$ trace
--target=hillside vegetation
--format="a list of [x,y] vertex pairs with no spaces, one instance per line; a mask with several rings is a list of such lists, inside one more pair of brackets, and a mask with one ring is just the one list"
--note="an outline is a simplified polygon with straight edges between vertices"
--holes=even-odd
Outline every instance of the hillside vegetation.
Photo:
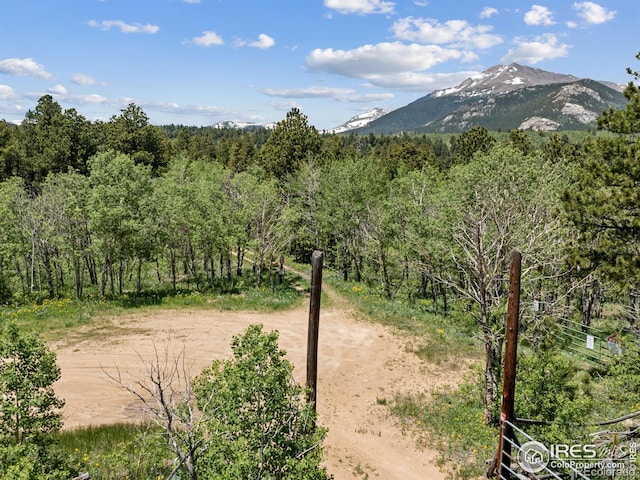
[[[296,108],[270,132],[244,132],[150,125],[144,111],[132,104],[108,122],[88,122],[74,110],[64,110],[49,96],[42,97],[20,127],[0,122],[0,321],[3,326],[24,308],[63,299],[77,302],[187,292],[236,292],[250,284],[259,291],[276,290],[281,261],[308,261],[312,250],[324,250],[326,266],[336,272],[340,283],[377,295],[388,305],[400,304],[420,320],[420,309],[441,316],[443,322],[471,322],[471,334],[482,350],[481,380],[472,380],[467,394],[478,400],[483,426],[497,425],[510,252],[518,248],[523,254],[522,306],[522,341],[526,348],[527,382],[534,382],[548,363],[558,366],[539,390],[557,401],[522,404],[527,416],[552,423],[553,430],[540,433],[549,441],[586,434],[570,428],[578,419],[627,413],[639,408],[638,336],[640,332],[640,154],[640,89],[631,82],[626,90],[627,109],[604,111],[598,120],[599,133],[570,136],[529,134],[516,130],[498,136],[479,126],[452,137],[417,135],[383,136],[322,136]],[[567,358],[565,328],[572,321],[583,334],[598,331],[617,336],[622,343],[621,353],[602,365],[586,366],[582,357]],[[434,405],[414,398],[411,414],[425,422],[419,412]],[[6,437],[13,455],[23,439]],[[10,418],[0,412],[0,424]]]

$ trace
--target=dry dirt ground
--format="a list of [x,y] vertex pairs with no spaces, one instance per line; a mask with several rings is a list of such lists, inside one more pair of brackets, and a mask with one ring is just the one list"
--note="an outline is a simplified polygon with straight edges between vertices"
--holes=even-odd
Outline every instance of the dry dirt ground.
[[[318,394],[319,423],[329,429],[325,445],[326,467],[336,480],[362,478],[417,480],[445,478],[445,474],[435,465],[436,453],[428,449],[417,448],[415,439],[404,433],[384,403],[393,399],[397,393],[429,390],[456,383],[463,373],[460,368],[452,374],[435,365],[423,362],[412,352],[410,340],[388,328],[356,318],[347,304],[323,310],[320,318],[319,339]],[[266,331],[279,330],[279,344],[295,367],[295,377],[300,382],[305,382],[308,309],[307,305],[284,312],[261,313],[187,309],[154,311],[108,318],[110,325],[103,329],[90,332],[80,332],[54,344],[62,374],[55,387],[58,394],[67,401],[63,411],[65,428],[143,420],[142,413],[130,394],[111,382],[105,372],[114,374],[119,370],[125,380],[144,379],[144,361],[152,361],[155,349],[164,350],[167,345],[174,351],[184,350],[191,373],[196,374],[213,360],[231,357],[230,340],[251,324],[262,323]]]

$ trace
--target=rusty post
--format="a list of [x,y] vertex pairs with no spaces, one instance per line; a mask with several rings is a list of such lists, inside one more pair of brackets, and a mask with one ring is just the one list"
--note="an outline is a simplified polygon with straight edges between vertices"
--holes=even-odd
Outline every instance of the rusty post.
[[514,250],[511,255],[508,304],[507,311],[506,338],[503,377],[503,387],[502,404],[500,420],[500,438],[497,458],[500,462],[499,470],[499,478],[510,479],[511,475],[506,468],[511,466],[511,443],[505,439],[513,440],[513,430],[510,425],[505,424],[505,420],[513,424],[514,418],[514,404],[516,380],[517,349],[520,299],[521,267],[522,256],[520,250]]

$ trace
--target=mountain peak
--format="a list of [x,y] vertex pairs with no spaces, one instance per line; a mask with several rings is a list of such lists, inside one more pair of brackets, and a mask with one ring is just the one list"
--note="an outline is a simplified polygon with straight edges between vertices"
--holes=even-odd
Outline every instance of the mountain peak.
[[475,96],[504,93],[526,87],[559,83],[568,83],[580,80],[575,76],[550,72],[536,68],[514,63],[507,65],[498,65],[491,67],[484,71],[465,80],[457,86],[432,92],[431,97],[440,97],[453,94],[465,96]]
[[580,78],[571,75],[549,72],[536,68],[513,63],[508,65],[496,65],[467,79],[455,87],[433,92],[389,113],[357,130],[359,134],[370,133],[394,134],[400,132],[439,132],[444,133],[461,132],[480,125],[494,131],[515,129],[546,130],[584,130],[595,127],[595,121],[599,113],[610,108],[623,108],[627,101],[616,84]]

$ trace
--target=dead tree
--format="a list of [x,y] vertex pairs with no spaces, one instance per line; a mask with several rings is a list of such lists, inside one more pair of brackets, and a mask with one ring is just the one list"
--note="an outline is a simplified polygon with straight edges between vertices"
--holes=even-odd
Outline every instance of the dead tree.
[[198,410],[192,387],[189,369],[186,364],[184,347],[177,354],[171,351],[169,342],[161,352],[154,343],[154,358],[147,360],[138,355],[145,368],[144,377],[124,379],[118,366],[114,375],[103,368],[104,372],[113,383],[131,393],[139,401],[142,410],[153,424],[159,427],[167,447],[175,457],[175,466],[168,478],[174,478],[183,467],[191,480],[197,480],[196,464],[199,454],[207,447],[202,424],[210,401],[205,401]]

